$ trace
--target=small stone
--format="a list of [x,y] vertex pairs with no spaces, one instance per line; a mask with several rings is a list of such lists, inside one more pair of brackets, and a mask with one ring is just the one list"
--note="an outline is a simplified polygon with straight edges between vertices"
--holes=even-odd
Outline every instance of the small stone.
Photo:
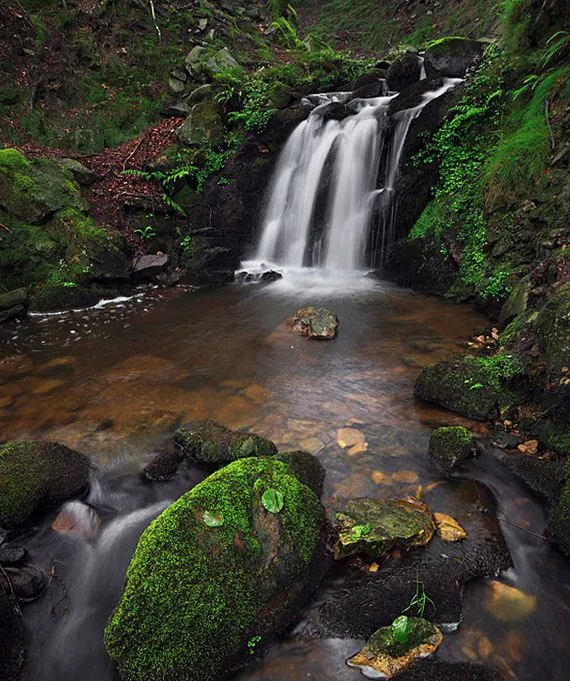
[[4,548],[0,548],[0,565],[5,566],[14,566],[23,563],[27,556],[27,552],[25,548],[21,547],[17,547],[11,548],[6,547]]
[[339,321],[337,316],[329,310],[323,307],[317,307],[309,306],[301,309],[292,317],[286,321],[291,329],[296,333],[320,340],[330,340],[336,337],[338,331]]
[[363,433],[357,429],[351,428],[342,428],[337,431],[337,442],[340,447],[343,448],[351,447],[355,445],[364,443],[366,439]]
[[171,479],[176,473],[180,464],[184,458],[184,454],[178,450],[173,448],[158,454],[144,467],[143,472],[146,478],[151,481],[161,482]]
[[135,282],[139,282],[151,278],[164,270],[168,266],[170,259],[167,254],[158,254],[154,255],[147,255],[141,256],[134,261],[132,277]]
[[528,455],[536,455],[538,451],[539,444],[538,440],[532,439],[534,440],[529,440],[522,443],[518,445],[517,449],[523,454]]
[[392,474],[392,481],[398,483],[402,483],[413,484],[417,482],[419,478],[417,474],[413,471],[399,471]]
[[467,533],[454,518],[446,514],[440,513],[434,513],[434,517],[438,534],[444,542],[454,542],[462,540],[467,537]]

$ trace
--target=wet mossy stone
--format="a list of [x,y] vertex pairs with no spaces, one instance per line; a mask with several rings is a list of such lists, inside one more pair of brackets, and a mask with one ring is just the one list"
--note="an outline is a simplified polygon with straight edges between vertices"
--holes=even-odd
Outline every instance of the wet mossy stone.
[[325,475],[325,471],[318,458],[311,454],[298,450],[292,451],[279,452],[272,458],[281,461],[287,465],[290,473],[311,489],[320,499],[323,491]]
[[298,310],[296,314],[288,320],[288,324],[294,332],[319,340],[331,340],[335,338],[338,332],[339,320],[335,314],[326,308],[322,307],[307,306]]
[[475,441],[473,436],[467,428],[458,426],[452,426],[450,427],[441,427],[435,430],[430,437],[429,448],[429,455],[437,469],[446,476],[450,475],[457,467],[475,453]]
[[188,147],[201,147],[206,144],[216,146],[222,143],[224,136],[224,127],[222,119],[215,104],[208,100],[204,100],[196,104],[192,107],[191,112],[180,128],[177,129],[176,134],[181,144]]
[[466,356],[442,361],[424,368],[416,380],[415,389],[416,396],[444,407],[467,417],[484,421],[496,412],[501,411],[517,402],[517,396],[511,386],[512,379],[523,372],[522,365],[516,357],[501,353],[489,358]]
[[545,358],[550,381],[565,385],[570,384],[570,282],[560,288],[548,301],[541,310],[536,320],[535,329],[540,348]]
[[532,285],[530,276],[525,276],[517,284],[501,308],[499,319],[499,323],[504,327],[511,323],[517,317],[527,310],[529,294],[532,288]]
[[[221,681],[250,659],[252,645],[256,652],[265,648],[276,634],[288,626],[315,588],[328,566],[326,555],[327,522],[324,510],[313,491],[293,476],[287,464],[271,458],[249,458],[236,461],[214,473],[167,508],[143,533],[127,572],[123,595],[105,630],[105,647],[116,664],[123,681],[147,681],[152,678],[173,681]],[[268,489],[276,490],[283,495],[283,508],[277,513],[266,510],[261,498]]]
[[383,627],[376,631],[366,642],[361,651],[347,661],[348,666],[361,668],[364,675],[373,678],[390,678],[400,673],[406,669],[417,659],[423,658],[435,652],[443,640],[442,632],[433,624],[424,618],[408,617],[406,621],[407,627],[407,640],[403,643],[394,636],[394,625]]
[[180,427],[174,434],[175,443],[181,448],[184,454],[192,460],[204,463],[222,463],[229,462],[242,458],[256,456],[270,456],[277,453],[277,447],[269,440],[258,435],[241,431],[234,431],[212,420],[202,419]]
[[98,303],[103,296],[103,292],[100,290],[89,289],[79,285],[75,285],[68,286],[61,284],[47,284],[35,290],[31,297],[29,306],[30,312],[52,312],[73,309],[80,309],[90,307]]
[[24,635],[22,622],[22,618],[16,612],[14,603],[10,599],[7,594],[0,590],[0,678],[4,681],[18,681],[22,678],[24,662]]
[[0,525],[10,525],[23,523],[37,510],[43,507],[53,505],[82,493],[87,489],[90,466],[89,458],[80,453],[56,442],[40,441],[11,441],[0,446]]
[[505,677],[496,669],[492,667],[480,664],[472,663],[453,663],[438,661],[427,660],[416,663],[408,670],[397,677],[398,681],[448,681],[505,681]]
[[391,548],[396,547],[406,550],[425,545],[433,536],[435,529],[433,517],[425,505],[415,500],[404,499],[398,500],[378,500],[367,498],[350,500],[344,510],[336,515],[339,528],[338,540],[334,552],[335,559],[342,559],[352,555],[359,554],[372,560],[381,559]]
[[149,480],[159,482],[166,481],[173,478],[184,458],[184,454],[174,447],[159,453],[144,467],[143,472],[144,476]]

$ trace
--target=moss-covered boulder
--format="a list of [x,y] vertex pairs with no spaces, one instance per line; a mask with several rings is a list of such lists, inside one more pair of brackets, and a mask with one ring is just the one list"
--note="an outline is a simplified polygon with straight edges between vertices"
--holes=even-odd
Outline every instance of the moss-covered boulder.
[[103,291],[96,289],[91,289],[75,284],[72,281],[65,284],[48,284],[38,287],[31,296],[29,307],[30,311],[35,312],[51,312],[69,309],[78,309],[90,307],[100,301],[103,296]]
[[206,463],[224,463],[251,456],[269,456],[277,453],[277,448],[272,442],[258,435],[241,431],[234,431],[210,419],[203,419],[192,422],[181,427],[174,433],[174,440],[186,456],[195,461]]
[[550,380],[560,386],[568,385],[570,397],[570,282],[560,288],[548,301],[541,310],[536,320],[535,329],[541,351],[545,359]]
[[221,681],[246,662],[251,654],[265,648],[275,634],[287,626],[316,586],[327,566],[325,555],[327,525],[324,510],[314,492],[292,475],[287,463],[270,458],[248,458],[233,462],[204,480],[165,510],[144,532],[128,569],[123,595],[105,630],[105,644],[124,681],[167,679],[171,681]]
[[335,338],[338,332],[339,320],[335,314],[326,308],[322,307],[307,306],[298,310],[296,314],[287,320],[288,325],[295,332],[313,339],[322,340],[330,340]]
[[514,356],[500,353],[490,358],[469,356],[469,355],[442,361],[424,368],[416,380],[415,389],[416,396],[444,407],[470,418],[485,420],[497,411],[501,412],[517,402],[517,396],[512,384],[514,378],[522,373],[523,369],[521,362]]
[[8,596],[0,589],[0,678],[4,681],[18,681],[22,678],[24,663],[24,634],[21,616],[16,613],[15,605]]
[[453,426],[449,427],[441,427],[435,430],[430,437],[429,448],[429,455],[433,462],[440,472],[447,476],[451,474],[457,467],[475,453],[475,441],[473,436],[467,428],[458,426]]
[[287,465],[290,473],[307,486],[320,498],[323,492],[325,473],[324,469],[317,458],[306,452],[297,450],[291,451],[280,452],[272,458],[281,461]]
[[0,223],[7,228],[0,231],[0,293],[36,284],[85,284],[91,279],[95,269],[102,263],[106,271],[114,259],[123,260],[126,247],[119,233],[98,227],[87,212],[87,204],[81,194],[80,188],[70,171],[50,159],[29,160],[15,149],[0,150]]
[[40,441],[13,441],[0,445],[0,525],[11,525],[24,522],[38,509],[55,504],[78,495],[87,490],[90,465],[89,459],[80,453],[56,442]]
[[444,639],[441,632],[434,624],[422,618],[400,616],[389,626],[383,627],[374,633],[365,644],[361,651],[347,661],[348,666],[362,669],[363,674],[372,678],[391,678],[411,666],[415,660],[424,658],[435,652]]
[[224,127],[222,119],[218,111],[218,107],[211,100],[205,100],[196,104],[192,107],[190,115],[178,129],[176,134],[181,144],[188,147],[201,147],[208,143],[214,146],[220,145],[224,137]]
[[391,548],[396,547],[406,550],[425,545],[433,536],[435,529],[434,518],[425,505],[414,499],[409,498],[397,500],[377,500],[369,498],[358,498],[350,501],[342,512],[337,514],[337,521],[339,529],[337,542],[334,551],[335,560],[342,559],[358,553],[372,560],[382,559]]

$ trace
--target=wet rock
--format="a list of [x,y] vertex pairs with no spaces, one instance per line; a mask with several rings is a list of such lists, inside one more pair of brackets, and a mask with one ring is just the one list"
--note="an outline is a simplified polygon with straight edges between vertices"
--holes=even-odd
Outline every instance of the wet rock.
[[339,121],[344,119],[349,115],[353,113],[347,106],[346,104],[338,102],[331,102],[322,109],[321,114],[324,121],[333,120]]
[[133,266],[132,277],[134,282],[139,282],[150,279],[165,270],[171,260],[168,254],[157,254],[155,255],[144,255],[139,257],[134,261]]
[[[123,595],[105,630],[105,646],[124,681],[146,678],[186,679],[190,681],[217,681],[245,664],[252,654],[265,649],[276,635],[288,625],[317,585],[328,565],[326,550],[327,523],[324,510],[314,493],[293,476],[285,463],[269,458],[252,458],[236,461],[216,472],[184,495],[161,514],[143,534],[128,570]],[[267,511],[261,498],[269,488],[281,493],[284,505],[279,512]]]
[[291,318],[286,321],[294,332],[316,339],[323,340],[330,340],[336,337],[338,331],[339,321],[336,315],[326,308],[309,306],[301,309]]
[[4,293],[0,293],[0,312],[10,310],[11,308],[23,306],[26,304],[28,296],[26,288],[20,288]]
[[19,565],[25,561],[27,557],[27,552],[25,548],[21,547],[5,547],[0,549],[0,565],[5,566],[15,566]]
[[434,42],[425,53],[424,62],[427,78],[441,77],[460,78],[464,77],[467,70],[474,62],[478,58],[483,54],[486,44],[480,41],[457,37],[448,37]]
[[56,532],[82,538],[89,541],[95,537],[101,523],[101,518],[91,506],[78,501],[73,501],[65,504],[60,512],[51,525],[51,529]]
[[489,593],[488,597],[485,603],[485,610],[500,622],[521,622],[528,618],[535,611],[537,604],[537,600],[536,596],[530,594],[526,594],[519,589],[493,579],[488,585]]
[[540,348],[546,362],[549,379],[555,386],[555,390],[560,392],[570,399],[570,379],[568,372],[570,365],[570,282],[563,285],[548,301],[541,309],[536,320],[535,328]]
[[506,326],[516,317],[521,314],[527,309],[528,299],[532,286],[530,276],[526,276],[521,279],[515,287],[503,305],[499,317],[499,322],[502,326]]
[[24,662],[24,636],[22,618],[17,612],[14,604],[4,592],[0,589],[0,678],[6,681],[18,681],[22,678]]
[[241,431],[234,431],[212,420],[204,419],[184,425],[175,432],[174,437],[175,442],[182,450],[183,454],[193,460],[205,463],[223,463],[233,461],[240,458],[255,456],[269,456],[277,453],[277,448],[272,442],[258,435]]
[[184,458],[184,454],[177,449],[173,448],[157,454],[143,469],[143,474],[148,480],[160,482],[169,480],[175,475]]
[[444,407],[473,419],[484,420],[499,410],[517,402],[516,396],[509,386],[509,374],[516,372],[516,368],[509,358],[505,358],[504,366],[497,362],[483,358],[465,356],[458,358],[442,361],[424,368],[416,380],[415,391],[416,396]]
[[260,136],[264,142],[279,143],[286,140],[297,125],[307,118],[315,106],[313,104],[303,102],[279,111],[276,115],[271,118],[265,130]]
[[7,593],[13,593],[19,602],[30,602],[36,600],[41,597],[46,588],[45,581],[43,574],[39,569],[30,565],[26,565],[22,567],[7,567],[0,571],[0,591]]
[[83,286],[72,284],[71,286],[59,284],[47,284],[34,291],[31,297],[29,307],[30,311],[35,312],[52,312],[73,309],[81,309],[90,307],[98,303],[104,295],[101,289],[89,289]]
[[336,560],[357,554],[372,560],[381,559],[393,547],[408,550],[425,545],[433,537],[435,526],[432,515],[424,504],[413,499],[379,501],[374,499],[364,498],[350,501],[342,512],[337,514],[337,521],[339,528],[338,542],[335,547],[334,556]]
[[393,62],[389,68],[386,75],[386,81],[390,91],[400,92],[414,83],[420,80],[421,75],[422,59],[415,53],[407,52]]
[[498,670],[491,667],[479,664],[469,663],[452,663],[428,660],[415,664],[411,669],[401,674],[397,681],[425,681],[429,680],[438,681],[505,681],[504,677]]
[[67,158],[56,159],[56,163],[70,172],[77,183],[83,186],[89,186],[95,182],[96,178],[95,174],[84,165],[75,159]]
[[272,283],[279,280],[283,278],[283,275],[280,273],[272,270],[263,272],[259,280],[264,283]]
[[401,111],[417,107],[422,103],[425,94],[441,87],[444,83],[444,79],[437,79],[435,80],[426,80],[418,81],[408,87],[390,101],[388,108],[388,113],[391,116]]
[[465,427],[453,426],[451,427],[442,427],[435,430],[430,437],[429,448],[429,455],[438,470],[445,475],[448,476],[460,465],[475,454],[475,441],[473,436]]
[[306,452],[297,450],[295,451],[278,452],[273,458],[286,464],[290,473],[296,477],[301,482],[311,489],[320,500],[323,491],[325,476],[325,471],[318,458]]
[[425,619],[419,618],[409,618],[405,617],[401,620],[407,627],[407,639],[404,643],[397,640],[393,625],[379,629],[367,641],[361,651],[347,661],[348,666],[360,668],[365,676],[372,678],[391,678],[409,668],[416,659],[424,658],[435,652],[443,640],[443,635],[437,627]]
[[12,441],[0,446],[0,525],[21,523],[26,521],[35,511],[79,495],[87,489],[90,466],[90,462],[83,454],[58,443],[43,441]]
[[1,310],[0,311],[0,322],[3,322],[18,316],[25,314],[27,308],[23,305],[15,305],[15,306]]

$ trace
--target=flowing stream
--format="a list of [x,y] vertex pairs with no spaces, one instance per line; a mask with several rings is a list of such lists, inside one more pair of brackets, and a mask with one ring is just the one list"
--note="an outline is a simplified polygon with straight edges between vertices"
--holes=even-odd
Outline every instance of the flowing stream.
[[[140,533],[163,508],[207,474],[197,467],[183,470],[170,483],[145,483],[138,474],[153,454],[170,441],[176,424],[195,418],[211,417],[231,426],[249,428],[274,440],[280,448],[303,448],[317,455],[328,473],[323,501],[331,513],[354,496],[390,497],[417,493],[421,485],[430,507],[460,517],[474,508],[484,489],[478,482],[444,482],[430,465],[426,446],[433,426],[464,423],[479,430],[483,427],[413,399],[413,380],[422,366],[460,351],[468,335],[485,325],[486,320],[471,308],[412,293],[367,278],[339,279],[335,285],[309,273],[299,284],[284,280],[268,287],[240,286],[194,293],[177,290],[157,292],[90,311],[32,318],[0,328],[0,427],[3,438],[49,438],[85,451],[98,466],[89,497],[69,503],[63,510],[74,519],[79,533],[56,532],[50,527],[58,512],[57,508],[23,541],[33,561],[48,577],[48,592],[23,610],[29,651],[25,681],[116,681],[116,673],[101,644],[104,625],[120,595],[123,577]],[[448,660],[478,660],[496,664],[519,681],[564,681],[570,661],[567,646],[569,569],[566,561],[542,538],[545,518],[540,504],[500,472],[491,451],[479,461],[473,477],[490,487],[499,501],[499,515],[515,566],[498,579],[537,599],[535,608],[525,619],[497,619],[491,584],[481,580],[467,589],[463,626],[446,638],[438,657]],[[347,668],[344,660],[357,650],[362,641],[317,640],[289,637],[274,645],[265,660],[241,672],[236,681],[360,680],[359,670]],[[332,306],[342,319],[337,340],[322,345],[290,334],[282,322],[299,307],[310,302]],[[338,443],[338,429],[349,425],[364,434],[368,448],[353,455]]]

